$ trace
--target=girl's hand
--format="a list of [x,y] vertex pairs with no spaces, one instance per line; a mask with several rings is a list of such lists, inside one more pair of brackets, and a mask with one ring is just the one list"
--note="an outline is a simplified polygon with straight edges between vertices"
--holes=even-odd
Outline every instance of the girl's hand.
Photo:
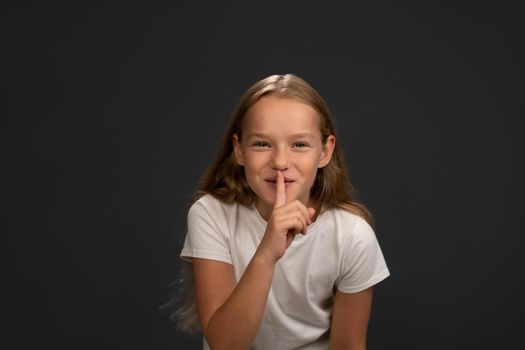
[[315,212],[314,208],[307,208],[298,199],[287,203],[284,176],[281,171],[277,171],[275,204],[267,226],[265,234],[258,249],[258,253],[261,254],[272,263],[277,262],[284,254],[286,250],[291,244],[296,234],[306,234],[307,226],[312,223],[312,218]]

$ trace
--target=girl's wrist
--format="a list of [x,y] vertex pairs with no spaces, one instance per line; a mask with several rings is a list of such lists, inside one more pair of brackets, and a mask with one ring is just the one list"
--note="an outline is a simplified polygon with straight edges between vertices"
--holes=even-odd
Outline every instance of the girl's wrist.
[[274,268],[276,263],[279,260],[269,254],[266,254],[261,248],[257,249],[252,259],[256,264],[260,265],[264,265],[269,267]]

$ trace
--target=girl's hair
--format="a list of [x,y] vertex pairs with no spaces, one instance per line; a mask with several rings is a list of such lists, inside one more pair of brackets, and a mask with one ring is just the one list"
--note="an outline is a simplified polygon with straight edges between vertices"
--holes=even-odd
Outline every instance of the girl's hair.
[[[204,195],[209,194],[226,203],[237,202],[250,207],[254,202],[256,196],[249,186],[245,177],[244,170],[236,161],[233,149],[233,136],[237,135],[242,143],[241,138],[245,117],[252,106],[264,96],[270,95],[285,98],[296,99],[312,107],[317,113],[320,119],[320,129],[323,145],[330,134],[336,136],[336,130],[326,103],[314,88],[304,80],[292,74],[272,75],[257,82],[248,89],[241,98],[226,129],[214,160],[202,177],[194,197],[193,202]],[[310,197],[320,204],[321,211],[332,208],[342,208],[362,217],[371,225],[373,225],[372,217],[366,207],[356,201],[353,188],[346,170],[343,157],[336,141],[331,160],[325,167],[318,169],[314,183],[310,191]],[[184,272],[186,279],[183,283],[185,301],[182,307],[175,311],[172,315],[172,319],[178,321],[180,330],[190,331],[198,329],[198,318],[193,293],[193,281],[191,271]]]
[[[236,201],[244,205],[249,206],[253,204],[256,196],[249,186],[245,177],[243,167],[239,166],[235,158],[233,150],[233,135],[237,135],[241,143],[242,130],[245,118],[248,111],[261,97],[270,95],[279,97],[296,99],[312,107],[318,113],[320,120],[320,130],[323,144],[325,144],[329,135],[336,135],[336,130],[326,103],[313,87],[297,76],[290,74],[284,75],[272,75],[252,85],[245,93],[240,100],[227,127],[215,158],[205,173],[198,187],[194,200],[196,200],[205,194],[210,194],[224,202],[230,203]],[[324,167],[318,169],[315,181],[310,191],[310,197],[320,203],[323,209],[339,207],[352,212],[362,217],[372,225],[371,215],[365,207],[355,201],[353,187],[350,182],[341,151],[336,141],[331,161]]]

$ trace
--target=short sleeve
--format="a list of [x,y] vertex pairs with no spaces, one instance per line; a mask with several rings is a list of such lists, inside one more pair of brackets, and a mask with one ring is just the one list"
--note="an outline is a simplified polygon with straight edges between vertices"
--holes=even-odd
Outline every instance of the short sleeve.
[[210,196],[204,196],[193,204],[188,212],[187,219],[188,230],[180,257],[185,260],[189,260],[192,258],[200,258],[220,261],[232,264],[232,259],[228,243],[228,235],[227,237],[228,228],[224,219],[224,214],[218,201],[214,198]]
[[343,252],[341,271],[341,275],[336,284],[338,289],[345,293],[356,293],[364,290],[376,284],[389,276],[390,274],[385,261],[374,231],[364,219],[359,218],[354,226],[354,230],[348,235]]

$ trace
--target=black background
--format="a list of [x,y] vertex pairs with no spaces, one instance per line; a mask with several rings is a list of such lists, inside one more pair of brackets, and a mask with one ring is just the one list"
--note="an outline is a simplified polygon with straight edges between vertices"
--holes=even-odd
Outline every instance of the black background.
[[199,339],[178,334],[158,307],[168,299],[170,282],[176,277],[187,203],[201,174],[211,160],[232,109],[243,91],[255,81],[274,73],[296,73],[311,83],[326,99],[334,115],[350,172],[360,198],[375,215],[377,236],[393,275],[377,286],[369,334],[369,349],[507,349],[520,347],[524,324],[522,235],[523,157],[523,38],[519,35],[523,18],[518,6],[505,2],[349,2],[308,4],[300,1],[215,3],[142,2],[46,2],[2,4],[2,102],[3,246],[4,331],[16,349],[198,349]]

